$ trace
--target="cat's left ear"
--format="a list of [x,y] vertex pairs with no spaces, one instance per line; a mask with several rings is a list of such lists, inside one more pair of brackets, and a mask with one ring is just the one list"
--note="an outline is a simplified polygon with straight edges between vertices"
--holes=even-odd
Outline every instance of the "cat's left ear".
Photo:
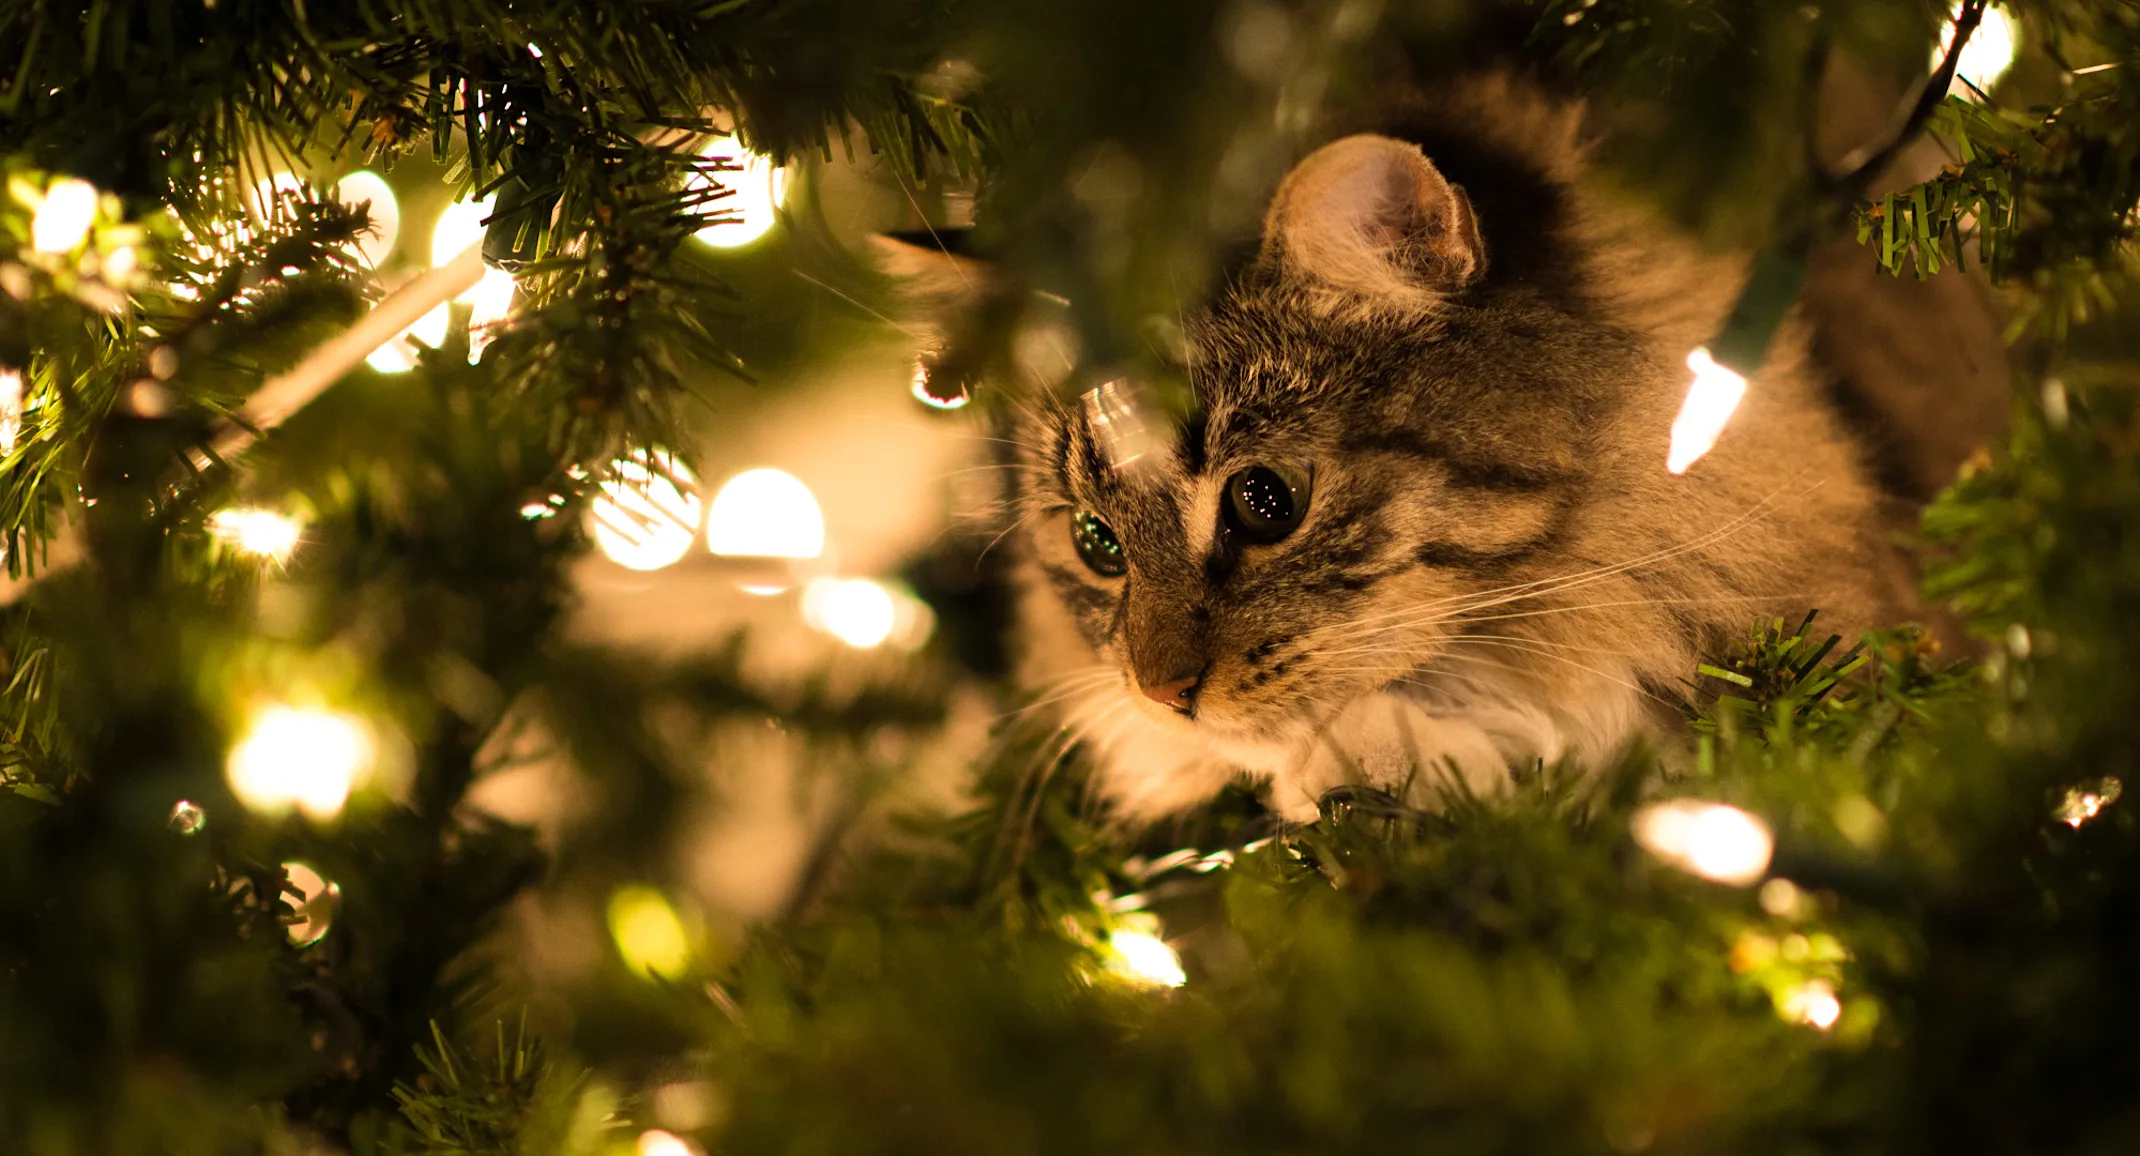
[[1368,307],[1429,308],[1475,284],[1486,272],[1487,256],[1474,210],[1463,188],[1448,181],[1415,144],[1363,133],[1326,144],[1297,165],[1282,182],[1266,217],[1262,251],[1288,272]]

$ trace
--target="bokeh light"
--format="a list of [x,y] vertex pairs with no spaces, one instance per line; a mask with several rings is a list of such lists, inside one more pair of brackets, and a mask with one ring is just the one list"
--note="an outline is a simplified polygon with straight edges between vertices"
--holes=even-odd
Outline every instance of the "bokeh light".
[[742,247],[759,239],[774,227],[787,191],[788,171],[767,157],[742,147],[732,136],[716,138],[700,155],[708,159],[731,159],[741,164],[741,170],[714,174],[695,173],[685,182],[688,190],[703,190],[715,187],[730,189],[730,195],[707,202],[702,208],[722,213],[724,218],[697,231],[696,238],[711,247],[723,249]]
[[70,253],[86,236],[94,221],[100,198],[98,190],[88,182],[73,178],[65,178],[52,183],[32,216],[32,248],[41,253]]
[[608,559],[634,570],[649,571],[669,566],[688,554],[697,533],[703,506],[692,473],[666,451],[655,450],[650,458],[645,450],[613,462],[586,514],[588,529],[598,548]]
[[205,827],[207,820],[206,810],[190,800],[180,799],[174,804],[168,819],[169,828],[180,835],[194,835]]
[[[434,227],[431,240],[431,264],[436,267],[448,264],[471,246],[482,242],[486,229],[485,221],[493,211],[493,198],[454,202],[445,208]],[[474,293],[473,289],[463,293],[457,300],[469,300]]]
[[287,932],[291,942],[299,946],[315,943],[330,931],[340,899],[340,887],[310,865],[300,861],[290,861],[282,864],[291,886],[298,893],[294,900],[286,898],[296,910],[296,915],[288,925]]
[[607,913],[610,930],[621,957],[630,968],[645,975],[673,980],[681,977],[690,965],[689,940],[682,922],[673,908],[659,891],[646,886],[628,886],[615,891],[608,905]]
[[381,345],[366,357],[367,364],[381,373],[399,373],[414,368],[417,363],[417,353],[411,342],[411,338],[429,348],[438,348],[443,344],[450,319],[448,305],[441,304],[420,318],[393,339]]
[[815,497],[804,483],[782,470],[761,467],[738,474],[723,485],[713,501],[707,517],[708,548],[714,555],[806,559],[822,555],[825,535],[823,515]]
[[1823,1031],[1831,1029],[1840,1017],[1842,1008],[1833,986],[1824,980],[1811,979],[1799,984],[1785,994],[1779,1010],[1784,1017],[1793,1022],[1809,1025]]
[[1748,382],[1742,375],[1716,362],[1706,346],[1698,346],[1688,355],[1687,366],[1695,375],[1671,428],[1667,467],[1671,474],[1682,474],[1714,447],[1745,394]]
[[1157,986],[1178,987],[1185,985],[1187,977],[1174,950],[1158,937],[1144,932],[1131,930],[1116,930],[1110,935],[1109,944],[1117,970],[1135,980]]
[[1712,881],[1734,885],[1750,885],[1765,874],[1773,852],[1773,837],[1761,819],[1735,807],[1689,800],[1676,800],[1645,807],[1633,817],[1633,835],[1645,848],[1676,867]]
[[697,1150],[686,1141],[669,1132],[658,1129],[648,1129],[639,1135],[636,1145],[636,1156],[698,1156]]
[[350,716],[330,711],[275,705],[258,712],[227,759],[227,777],[234,794],[249,808],[262,814],[280,814],[294,808],[315,819],[327,819],[339,814],[356,782],[372,767],[375,755],[373,742],[363,723]]
[[[1990,5],[1984,10],[1981,21],[1963,48],[1950,95],[1965,95],[1970,90],[1962,81],[1988,92],[2009,69],[2018,51],[2018,31],[2011,17],[1998,5]],[[1954,18],[1959,10],[1958,4],[1947,16],[1939,45],[1932,56],[1930,67],[1937,70],[1951,47],[1955,31]]]
[[508,317],[517,292],[517,283],[513,275],[502,269],[487,269],[476,286],[461,298],[472,303],[470,322],[470,356],[473,360],[493,339],[495,329]]
[[212,513],[207,524],[212,534],[242,552],[280,562],[286,561],[301,541],[303,525],[295,519],[268,509],[256,507],[231,507]]
[[871,649],[890,642],[896,649],[913,650],[925,643],[935,627],[934,615],[928,606],[904,591],[870,579],[823,577],[811,580],[803,589],[801,611],[806,624],[857,649]]
[[376,268],[386,260],[397,242],[400,225],[400,213],[397,199],[388,183],[376,173],[361,169],[344,177],[335,185],[335,196],[341,203],[352,206],[368,203],[371,231],[357,238],[354,248],[359,258],[368,266]]

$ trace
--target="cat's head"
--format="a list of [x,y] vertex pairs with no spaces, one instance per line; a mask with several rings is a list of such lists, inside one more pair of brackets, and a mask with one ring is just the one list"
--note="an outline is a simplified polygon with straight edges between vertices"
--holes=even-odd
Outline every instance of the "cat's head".
[[1276,192],[1256,262],[1188,326],[1186,374],[1195,392],[1194,416],[1123,453],[1117,431],[1134,391],[1124,383],[1049,404],[1022,432],[1022,533],[1046,594],[1059,601],[1092,651],[1121,677],[1095,694],[1115,697],[1111,727],[1132,720],[1178,738],[1193,736],[1248,768],[1274,769],[1310,739],[1318,721],[1437,660],[1462,598],[1550,568],[1607,452],[1593,435],[1639,355],[1625,335],[1589,322],[1535,263],[1536,237],[1511,244],[1519,259],[1503,273],[1491,237],[1558,224],[1535,216],[1494,222],[1495,203],[1474,201],[1414,145],[1383,136],[1350,136],[1302,161]]

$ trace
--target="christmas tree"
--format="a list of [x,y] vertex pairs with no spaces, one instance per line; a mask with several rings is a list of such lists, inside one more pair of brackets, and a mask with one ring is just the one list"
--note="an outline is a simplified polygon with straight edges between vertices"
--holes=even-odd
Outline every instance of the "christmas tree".
[[[51,1156],[115,1153],[1270,1152],[2111,1152],[2138,1144],[2140,824],[2118,797],[2136,751],[2133,664],[2140,655],[2140,290],[2140,9],[2128,0],[1824,4],[1707,0],[1086,3],[8,0],[0,20],[0,515],[11,582],[0,635],[0,1151]],[[1910,625],[1834,639],[1818,619],[1752,623],[1742,644],[1685,673],[1686,759],[1635,749],[1613,765],[1521,767],[1513,796],[1418,805],[1365,790],[1332,793],[1314,824],[1278,823],[1247,788],[1152,831],[1112,823],[1082,788],[1080,754],[1003,678],[1006,616],[989,526],[939,525],[965,486],[942,462],[827,441],[832,415],[975,440],[1042,324],[1079,352],[1060,389],[1150,356],[1147,319],[1191,308],[1324,114],[1394,82],[1492,63],[1592,105],[1614,187],[1716,248],[1764,255],[1715,362],[1749,368],[1805,282],[1808,314],[1829,274],[1914,289],[1938,316],[1998,317],[2006,432],[1975,459],[1883,462],[1936,496],[1911,534],[1929,607],[1977,641],[1942,652]],[[957,326],[925,340],[868,253],[874,231],[990,254],[991,282]],[[845,462],[852,514],[757,457],[783,427]],[[1840,356],[1884,357],[1912,338],[1862,326]],[[1955,421],[1960,391],[1909,420]]]

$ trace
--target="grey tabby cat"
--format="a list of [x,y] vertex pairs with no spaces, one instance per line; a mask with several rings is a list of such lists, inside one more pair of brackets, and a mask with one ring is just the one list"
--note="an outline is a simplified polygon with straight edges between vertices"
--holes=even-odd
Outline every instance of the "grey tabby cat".
[[1287,818],[1311,819],[1324,792],[1346,783],[1422,791],[1447,767],[1490,794],[1518,762],[1569,755],[1598,764],[1638,736],[1661,733],[1693,667],[1762,616],[1820,609],[1832,630],[1863,628],[1895,609],[1899,575],[1876,518],[1877,492],[1806,359],[1804,333],[1788,325],[1717,447],[1682,477],[1665,472],[1668,430],[1687,387],[1686,353],[1717,329],[1744,275],[1744,262],[1707,257],[1586,188],[1577,114],[1502,80],[1425,98],[1379,125],[1319,147],[1286,176],[1268,209],[1258,257],[1186,328],[1195,416],[1126,450],[1118,431],[1127,389],[1043,403],[1018,429],[1017,507],[1027,675],[1097,759],[1096,786],[1125,821],[1148,821],[1205,802],[1238,775],[1268,783],[1270,804]]

